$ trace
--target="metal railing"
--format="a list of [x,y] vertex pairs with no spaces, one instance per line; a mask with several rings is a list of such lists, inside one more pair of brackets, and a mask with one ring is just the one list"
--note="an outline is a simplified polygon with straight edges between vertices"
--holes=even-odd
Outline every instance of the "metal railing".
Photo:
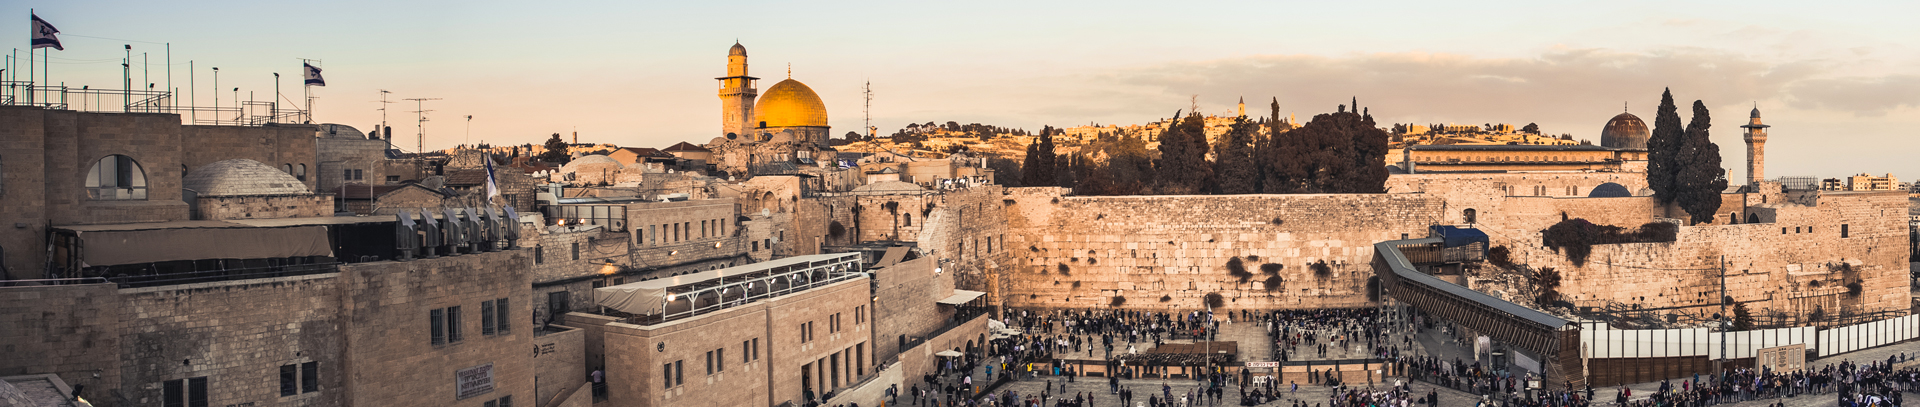
[[867,277],[861,268],[859,254],[849,253],[833,259],[784,266],[751,275],[692,283],[683,288],[670,289],[659,314],[634,315],[628,316],[629,322],[638,325],[651,325],[688,318],[769,298],[782,296],[849,280]]
[[0,106],[33,106],[51,110],[65,110],[102,113],[159,113],[180,115],[187,124],[204,125],[258,126],[277,123],[305,123],[311,121],[311,116],[307,110],[285,108],[282,104],[269,101],[236,101],[232,106],[182,106],[174,93],[169,91],[112,89],[73,88],[62,85],[44,85],[26,81],[0,81]]
[[105,277],[107,281],[119,284],[123,288],[132,288],[213,282],[283,277],[330,273],[338,272],[339,263],[319,263],[317,264],[297,264],[281,265],[262,268],[245,268],[145,275],[126,275]]

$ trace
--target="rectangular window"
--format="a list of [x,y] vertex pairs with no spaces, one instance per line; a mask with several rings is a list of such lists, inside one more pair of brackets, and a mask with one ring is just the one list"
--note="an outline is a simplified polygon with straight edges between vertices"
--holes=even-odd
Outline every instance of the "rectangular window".
[[1849,224],[1843,224],[1841,228],[1841,238],[1848,238],[1850,235]]
[[673,363],[663,363],[663,388],[670,389],[673,387]]
[[806,322],[799,325],[800,342],[804,343],[808,342],[807,333],[806,334],[807,326]]
[[187,379],[187,392],[186,407],[209,407],[209,397],[208,380],[205,376]]
[[679,360],[674,363],[674,367],[675,385],[680,385],[684,384],[684,371],[683,369],[684,365],[683,360]]
[[163,394],[162,407],[185,407],[185,395],[184,380],[170,380],[163,382]]
[[570,295],[566,292],[553,292],[548,294],[549,316],[548,320],[560,320],[562,315],[570,312]]
[[319,391],[318,370],[318,364],[314,360],[301,364],[301,393],[309,393]]
[[752,251],[756,252],[760,250],[760,246],[759,241],[753,241],[752,244]]
[[447,340],[448,343],[457,342],[462,341],[460,307],[454,306],[446,308]]
[[751,362],[751,341],[743,341],[742,346],[742,350],[741,354],[743,357],[743,363]]
[[537,245],[533,250],[534,258],[536,265],[544,263],[544,251],[542,246]]
[[485,336],[490,336],[494,334],[495,314],[494,303],[491,301],[483,301],[481,308],[481,333]]
[[509,314],[508,299],[504,298],[494,300],[497,317],[495,330],[497,334],[508,334],[511,320],[508,316]]
[[280,368],[280,396],[290,396],[298,394],[298,390],[297,386],[298,380],[298,367],[295,365],[282,365]]
[[855,351],[855,373],[856,377],[864,375],[864,343],[856,344]]
[[440,345],[446,343],[445,330],[445,322],[444,309],[432,309],[430,313],[431,344],[436,345]]
[[511,396],[502,396],[498,401],[497,407],[512,407],[512,401]]
[[706,369],[706,374],[709,375],[715,374],[714,351],[708,351],[705,353]]
[[725,362],[724,352],[724,348],[720,348],[715,350],[715,368],[716,372],[724,372]]
[[760,358],[760,354],[758,351],[759,347],[758,346],[759,341],[757,337],[752,340],[752,357],[755,361]]
[[576,261],[580,259],[580,246],[578,242],[574,242],[571,246],[572,246],[572,250],[571,259]]

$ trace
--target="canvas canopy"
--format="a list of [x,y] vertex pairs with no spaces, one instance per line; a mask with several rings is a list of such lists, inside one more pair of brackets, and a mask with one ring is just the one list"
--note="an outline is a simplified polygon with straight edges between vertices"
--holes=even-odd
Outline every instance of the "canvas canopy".
[[258,227],[224,221],[184,221],[141,224],[68,226],[58,228],[70,231],[84,242],[82,258],[88,266],[104,266],[185,260],[278,258],[333,255],[325,226]]
[[971,301],[985,294],[984,292],[965,290],[960,290],[956,289],[953,295],[936,302],[941,304],[954,305],[960,305]]

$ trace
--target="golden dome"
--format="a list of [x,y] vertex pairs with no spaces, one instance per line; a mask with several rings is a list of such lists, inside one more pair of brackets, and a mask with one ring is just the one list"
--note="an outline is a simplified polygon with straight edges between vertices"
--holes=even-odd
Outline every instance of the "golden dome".
[[774,85],[761,94],[754,109],[756,116],[755,125],[763,123],[765,127],[783,127],[804,126],[827,127],[828,117],[826,108],[818,95],[805,84],[791,79],[786,79]]

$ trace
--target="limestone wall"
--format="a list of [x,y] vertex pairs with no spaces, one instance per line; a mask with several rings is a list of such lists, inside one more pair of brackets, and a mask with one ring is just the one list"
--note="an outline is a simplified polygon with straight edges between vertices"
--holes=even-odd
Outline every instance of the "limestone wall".
[[[1829,317],[1843,314],[1906,310],[1909,306],[1908,267],[1903,251],[1892,249],[1906,245],[1905,221],[1898,214],[1905,210],[1905,194],[1895,193],[1826,194],[1817,200],[1817,206],[1775,205],[1753,209],[1767,213],[1766,223],[1682,226],[1675,243],[1596,245],[1586,264],[1575,265],[1564,255],[1542,247],[1538,232],[1500,242],[1514,250],[1514,261],[1537,267],[1553,267],[1563,277],[1561,292],[1575,305],[1601,307],[1610,302],[1685,314],[1710,314],[1719,311],[1721,258],[1725,258],[1727,295],[1748,306],[1754,314],[1803,319],[1819,307]],[[1644,219],[1580,215],[1588,210],[1605,211],[1605,207],[1579,209],[1569,202],[1557,202],[1548,208],[1568,208],[1575,217],[1594,216],[1598,223],[1632,227]],[[1625,207],[1615,212],[1628,213],[1653,207],[1649,197],[1585,200]],[[1858,295],[1847,284],[1859,283]]]
[[[0,287],[0,377],[34,374],[55,374],[70,385],[85,385],[82,396],[97,403],[114,400],[110,389],[120,388],[121,379],[121,339],[119,333],[122,304],[115,298],[117,286],[112,284],[85,284],[77,285]],[[103,407],[116,404],[95,404]]]
[[291,195],[287,196],[257,196],[205,197],[197,198],[195,204],[196,219],[213,220],[248,219],[267,219],[329,216],[333,214],[333,195]]
[[[211,403],[221,405],[252,403],[259,405],[341,405],[345,399],[344,337],[339,319],[339,282],[334,273],[303,276],[168,286],[119,290],[122,338],[120,356],[122,386],[115,392],[120,405],[160,405],[164,381],[206,376]],[[279,366],[318,362],[320,391],[281,397]]]
[[[346,379],[344,397],[349,405],[385,405],[401,400],[419,404],[476,406],[484,401],[511,395],[518,403],[531,403],[535,397],[533,360],[527,352],[533,345],[529,302],[531,257],[526,251],[514,250],[403,262],[356,263],[341,266],[339,298],[344,299],[340,326],[345,342],[345,361],[355,373]],[[429,310],[460,306],[462,340],[434,346],[429,339]],[[456,400],[456,371],[492,364],[493,391],[481,395]],[[509,320],[508,334],[484,335],[481,326],[481,301],[508,299],[508,309],[499,312]]]
[[934,274],[934,258],[924,257],[873,271],[877,290],[874,295],[878,300],[874,302],[875,331],[873,347],[874,358],[881,360],[893,358],[903,351],[902,344],[924,339],[929,334],[943,326],[954,315],[954,307],[941,305],[935,302],[953,294],[954,284],[952,273]]
[[557,396],[561,396],[564,391],[579,386],[588,381],[588,374],[592,369],[585,364],[584,331],[579,329],[569,329],[563,332],[548,333],[534,338],[532,355],[536,370],[534,382],[536,395],[534,405],[543,406]]
[[[1126,296],[1125,309],[1198,309],[1206,293],[1221,293],[1225,308],[1307,308],[1361,306],[1369,303],[1364,288],[1372,272],[1368,266],[1373,242],[1425,235],[1429,224],[1443,216],[1444,201],[1422,194],[1063,197],[1052,189],[1015,188],[1008,198],[1009,246],[1017,265],[1001,269],[1009,283],[1004,288],[1006,306],[1097,308],[1108,307],[1113,296]],[[1254,276],[1244,283],[1228,274],[1227,263],[1238,256]],[[1268,275],[1261,270],[1264,263],[1277,264],[1281,284],[1272,291],[1266,290]],[[1327,262],[1326,273],[1316,273],[1308,263]]]

